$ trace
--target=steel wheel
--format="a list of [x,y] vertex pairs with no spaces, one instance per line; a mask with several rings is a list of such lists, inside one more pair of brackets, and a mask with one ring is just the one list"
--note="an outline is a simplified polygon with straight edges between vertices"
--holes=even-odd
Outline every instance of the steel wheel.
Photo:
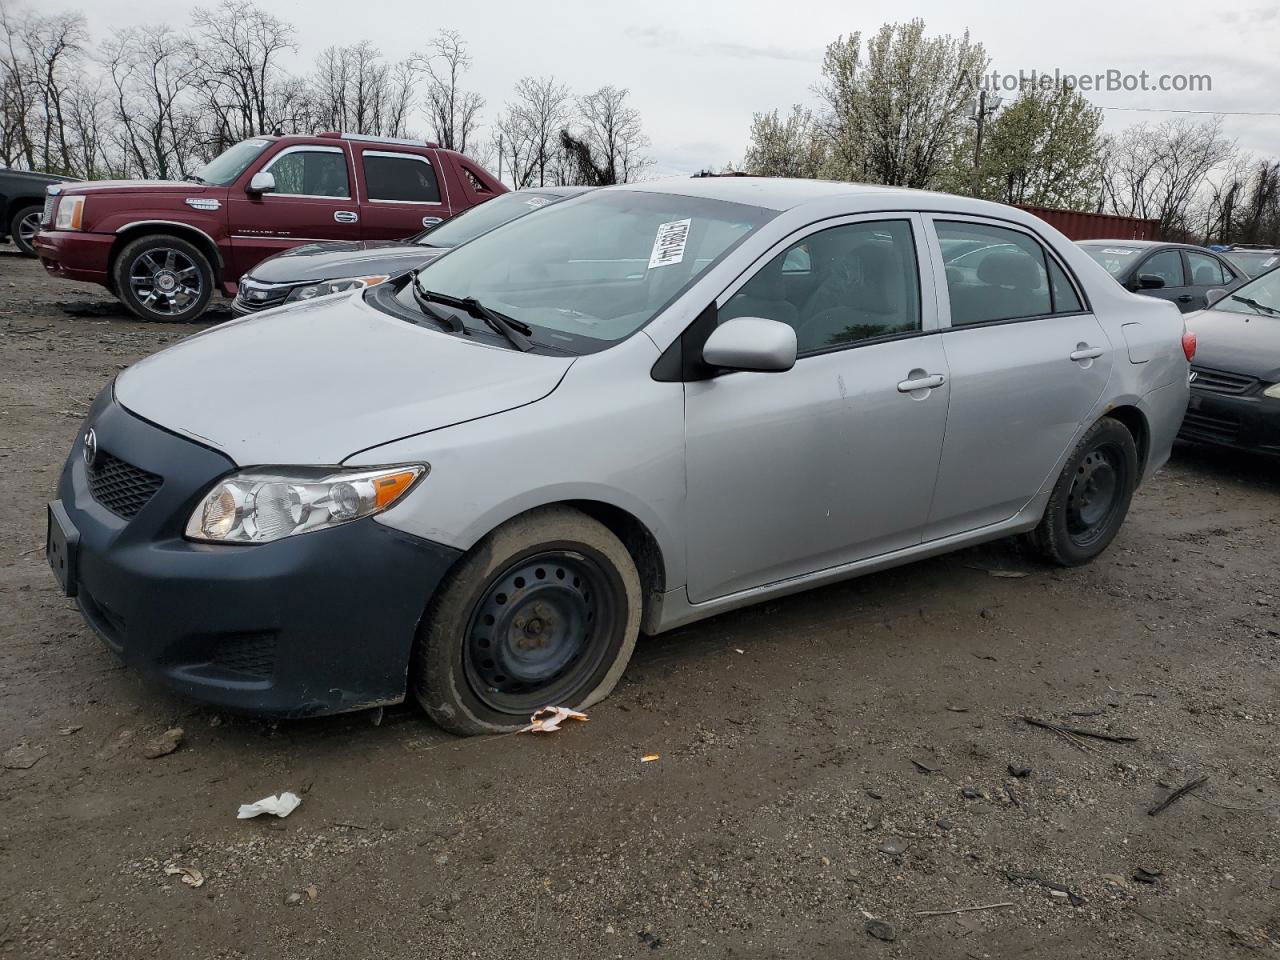
[[196,263],[182,251],[167,247],[156,247],[137,257],[130,266],[128,281],[132,293],[146,310],[161,316],[179,316],[189,311],[199,302],[204,291],[204,280]]
[[1119,500],[1118,494],[1121,488],[1121,459],[1118,451],[1106,446],[1101,446],[1090,451],[1079,465],[1070,488],[1067,505],[1067,528],[1073,542],[1080,546],[1088,546],[1106,530]]
[[605,573],[595,561],[580,553],[554,550],[521,559],[494,578],[476,606],[466,633],[465,674],[474,695],[489,708],[504,714],[526,715],[542,706],[558,704],[563,696],[576,689],[597,670],[608,649],[608,634],[612,627],[611,593]]

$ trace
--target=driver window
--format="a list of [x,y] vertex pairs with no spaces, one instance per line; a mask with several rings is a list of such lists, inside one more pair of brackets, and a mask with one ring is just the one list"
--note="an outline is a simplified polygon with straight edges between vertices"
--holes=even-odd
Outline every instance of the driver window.
[[800,356],[842,348],[864,341],[918,331],[922,328],[918,268],[911,224],[904,219],[847,224],[814,233],[775,256],[718,310],[719,322],[746,315],[785,322],[795,328]]
[[1183,267],[1180,254],[1177,250],[1167,250],[1158,253],[1149,258],[1138,270],[1138,275],[1151,275],[1159,277],[1164,280],[1165,287],[1180,287],[1184,285]]
[[350,195],[345,154],[335,150],[293,150],[280,156],[265,168],[275,177],[277,195],[309,196],[348,199]]

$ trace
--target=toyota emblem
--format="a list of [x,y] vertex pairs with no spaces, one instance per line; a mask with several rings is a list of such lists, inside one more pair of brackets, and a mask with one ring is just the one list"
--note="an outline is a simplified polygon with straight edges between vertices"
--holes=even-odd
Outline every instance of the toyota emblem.
[[98,452],[98,444],[95,430],[91,428],[86,431],[83,440],[83,458],[86,466],[92,469],[96,463]]

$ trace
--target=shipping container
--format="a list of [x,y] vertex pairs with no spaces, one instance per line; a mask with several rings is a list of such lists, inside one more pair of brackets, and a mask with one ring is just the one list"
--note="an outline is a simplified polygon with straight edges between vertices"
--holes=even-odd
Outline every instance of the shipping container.
[[1041,218],[1073,241],[1096,239],[1135,240],[1158,240],[1158,220],[1144,219],[1107,214],[1062,210],[1028,205],[1017,205],[1023,210]]

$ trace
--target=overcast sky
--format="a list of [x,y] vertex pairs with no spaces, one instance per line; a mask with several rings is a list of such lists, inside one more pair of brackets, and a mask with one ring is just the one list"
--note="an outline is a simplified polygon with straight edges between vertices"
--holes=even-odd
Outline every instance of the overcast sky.
[[[805,0],[799,4],[753,0],[660,0],[623,4],[561,0],[537,4],[507,0],[258,0],[259,5],[295,25],[300,47],[294,69],[305,69],[323,47],[368,39],[395,60],[421,48],[438,28],[455,28],[468,40],[475,63],[468,84],[488,100],[483,119],[493,119],[521,75],[554,75],[580,93],[608,83],[629,88],[643,116],[657,172],[682,173],[741,160],[753,112],[812,102],[824,46],[841,33],[872,33],[882,22],[924,17],[929,34],[961,34],[966,28],[985,45],[995,71],[1036,70],[1091,74],[1113,69],[1128,73],[1211,75],[1212,92],[1097,92],[1089,95],[1098,106],[1228,111],[1280,111],[1280,3],[1248,0],[1221,5],[1185,0],[1036,3],[995,0],[981,6],[928,0],[909,6],[877,0]],[[193,4],[162,0],[41,0],[41,9],[82,9],[96,34],[126,23],[166,22],[182,27]],[[1248,150],[1280,155],[1280,116],[1224,117],[1226,131]],[[1142,120],[1161,121],[1172,114],[1107,111],[1108,130]]]

